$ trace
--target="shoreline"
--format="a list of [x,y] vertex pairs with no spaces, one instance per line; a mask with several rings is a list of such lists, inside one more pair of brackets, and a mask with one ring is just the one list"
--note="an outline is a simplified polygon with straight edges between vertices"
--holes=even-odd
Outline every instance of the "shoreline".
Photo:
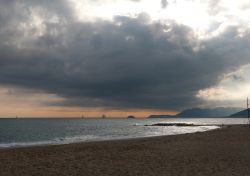
[[[169,136],[183,135],[188,134],[199,133],[203,133],[214,130],[218,130],[225,127],[226,126],[235,126],[235,124],[230,125],[226,125],[222,126],[220,125],[211,124],[207,125],[195,125],[195,127],[204,126],[204,127],[209,126],[218,127],[214,129],[210,129],[203,131],[199,131],[183,133],[178,134],[160,135],[153,136],[135,137],[131,137],[107,139],[96,139],[98,140],[92,139],[83,141],[67,142],[66,141],[64,142],[62,141],[57,143],[56,141],[51,140],[45,141],[27,142],[8,143],[0,144],[0,151],[6,149],[15,149],[24,148],[43,147],[56,146],[65,145],[76,144],[89,143],[102,142],[115,141],[134,140],[148,138],[162,137]],[[153,126],[164,127],[153,124],[151,125],[143,125],[146,126]],[[189,125],[188,125],[186,126],[175,126],[178,127],[194,127]],[[5,145],[8,147],[1,147],[1,145]],[[8,145],[12,145],[13,146],[8,146]]]
[[63,175],[105,176],[112,175],[127,176],[142,175],[149,176],[153,175],[166,176],[184,175],[193,176],[200,175],[209,176],[207,175],[220,176],[237,175],[246,176],[250,175],[250,127],[245,125],[236,125],[209,131],[185,134],[142,138],[121,140],[86,142],[82,143],[48,146],[42,146],[0,150],[0,176],[44,175],[49,176]]

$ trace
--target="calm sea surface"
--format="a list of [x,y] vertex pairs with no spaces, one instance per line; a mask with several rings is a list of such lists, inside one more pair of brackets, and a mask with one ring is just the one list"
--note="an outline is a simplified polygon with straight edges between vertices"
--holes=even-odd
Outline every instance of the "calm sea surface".
[[[63,144],[87,141],[94,141],[116,139],[134,138],[143,137],[179,134],[210,130],[212,129],[219,128],[215,125],[228,124],[240,124],[247,123],[247,119],[221,118],[194,118],[182,119],[173,118],[169,119],[0,119],[0,148],[15,147],[38,145],[42,145]],[[159,123],[160,122],[184,122],[198,124],[215,124],[211,126],[201,127],[174,127],[176,126],[169,127],[143,126],[149,124]]]

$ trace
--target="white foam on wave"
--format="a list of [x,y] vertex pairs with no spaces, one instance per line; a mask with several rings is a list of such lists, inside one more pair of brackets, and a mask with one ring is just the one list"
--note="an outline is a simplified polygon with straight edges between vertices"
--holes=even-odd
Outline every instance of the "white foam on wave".
[[188,126],[184,127],[174,126],[147,126],[147,128],[151,128],[153,129],[157,128],[162,130],[153,130],[146,136],[154,136],[171,135],[185,134],[190,133],[203,132],[220,128],[219,126]]
[[4,143],[0,144],[0,148],[17,148],[33,146],[53,145],[55,145],[66,144],[82,142],[86,141],[90,141],[99,139],[100,137],[92,135],[82,135],[84,136],[79,136],[65,137],[57,138],[49,140],[43,141],[25,142],[20,142]]

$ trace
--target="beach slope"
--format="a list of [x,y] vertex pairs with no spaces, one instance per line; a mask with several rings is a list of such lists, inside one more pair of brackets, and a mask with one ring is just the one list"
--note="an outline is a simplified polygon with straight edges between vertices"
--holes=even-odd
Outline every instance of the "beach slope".
[[233,175],[250,176],[250,127],[242,126],[235,126],[207,132],[181,135],[124,140],[108,141],[52,146],[45,146],[24,148],[12,149],[0,149],[0,176],[23,176],[36,175],[53,176],[57,175],[64,176],[76,175],[91,176],[177,176],[229,176]]

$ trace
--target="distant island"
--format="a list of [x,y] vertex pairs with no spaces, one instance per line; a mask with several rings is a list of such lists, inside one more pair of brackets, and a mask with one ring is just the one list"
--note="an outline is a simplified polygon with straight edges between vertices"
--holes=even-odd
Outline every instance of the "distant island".
[[217,108],[195,108],[183,110],[183,111],[175,115],[151,115],[147,118],[176,118],[180,117],[184,118],[197,117],[203,118],[210,117],[216,118],[214,117],[247,117],[247,110],[243,110],[242,112],[242,108],[235,108],[219,107]]
[[136,117],[131,115],[126,118],[128,119],[135,119]]

